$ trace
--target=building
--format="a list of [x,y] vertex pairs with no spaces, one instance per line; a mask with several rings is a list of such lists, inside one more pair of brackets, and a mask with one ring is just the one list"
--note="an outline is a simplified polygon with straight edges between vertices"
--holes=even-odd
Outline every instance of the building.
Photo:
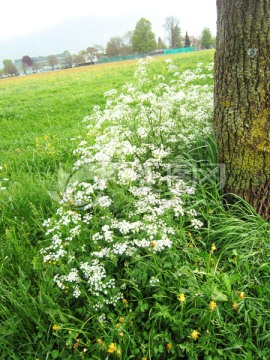
[[[14,64],[18,70],[19,74],[31,74],[33,73],[47,71],[52,70],[52,68],[49,64],[49,56],[40,56],[36,57],[31,57],[33,63],[32,67],[29,67],[25,68],[22,63],[22,59],[18,59],[14,61]],[[62,52],[64,53],[54,55],[56,58],[56,64],[54,67],[55,69],[59,69],[63,67],[65,63],[65,57],[67,56],[67,52]]]

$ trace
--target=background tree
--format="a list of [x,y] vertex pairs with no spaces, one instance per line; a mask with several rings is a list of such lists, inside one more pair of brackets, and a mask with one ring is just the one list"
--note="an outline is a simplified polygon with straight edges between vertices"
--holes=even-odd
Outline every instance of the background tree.
[[94,44],[93,46],[97,51],[99,53],[104,53],[104,46],[99,44]]
[[90,47],[92,46],[88,47],[87,46],[86,53],[88,61],[88,62],[92,62],[92,63],[97,60],[97,49],[94,47]]
[[121,51],[122,55],[125,55],[132,54],[132,42],[133,32],[134,31],[130,30],[123,35],[122,39],[123,43]]
[[105,50],[103,45],[98,44],[94,44],[93,46],[96,50],[97,51],[96,54],[98,61],[104,54]]
[[186,30],[185,39],[185,48],[192,46],[191,45],[189,37],[187,32]]
[[209,28],[204,28],[202,32],[201,39],[201,47],[205,49],[209,49],[213,47],[213,38],[211,32]]
[[87,54],[93,54],[97,51],[95,47],[90,46],[89,48],[88,46],[86,50]]
[[39,70],[41,68],[41,64],[37,62],[33,62],[32,69],[34,72],[38,72],[36,71]]
[[82,64],[85,63],[85,59],[82,53],[78,53],[80,54],[75,54],[72,59],[73,59],[73,63],[76,65]]
[[132,42],[133,32],[134,31],[130,30],[128,31],[124,34],[122,38],[125,45],[132,46]]
[[58,63],[58,60],[56,56],[55,55],[51,55],[49,56],[48,57],[48,65],[52,67],[53,70],[54,68]]
[[166,44],[165,43],[161,38],[160,36],[158,39],[157,45],[157,49],[159,50],[166,49]]
[[155,38],[155,35],[152,31],[152,25],[150,21],[144,18],[142,18],[137,22],[132,38],[132,48],[133,52],[138,53],[147,53],[147,52],[155,50],[157,46]]
[[133,53],[132,51],[132,47],[126,44],[123,44],[121,48],[121,55],[128,55]]
[[26,55],[24,57],[23,55],[21,62],[22,62],[22,66],[25,67],[32,67],[33,63],[33,60],[29,57],[31,56]]
[[240,196],[252,205],[258,213],[270,221],[270,73],[270,43],[269,39],[270,29],[270,2],[265,0],[217,0],[217,38],[215,58],[215,103],[214,126],[219,152],[219,161],[226,164],[226,191]]
[[3,68],[3,72],[8,75],[15,75],[19,72],[18,71],[11,59],[5,59],[3,62],[4,67]]
[[106,49],[106,54],[111,57],[113,56],[117,56],[121,55],[121,49],[123,45],[123,41],[121,37],[119,36],[114,36],[116,37],[112,37],[107,44]]
[[70,52],[66,50],[66,52],[65,50],[63,54],[62,65],[65,67],[71,67],[72,65],[72,56]]
[[170,49],[171,48],[179,48],[183,46],[182,42],[180,24],[179,20],[173,16],[169,16],[171,17],[166,17],[165,21],[164,26],[169,44]]
[[182,39],[181,34],[181,30],[179,26],[175,26],[172,33],[172,40],[171,44],[172,48],[179,48],[183,47]]

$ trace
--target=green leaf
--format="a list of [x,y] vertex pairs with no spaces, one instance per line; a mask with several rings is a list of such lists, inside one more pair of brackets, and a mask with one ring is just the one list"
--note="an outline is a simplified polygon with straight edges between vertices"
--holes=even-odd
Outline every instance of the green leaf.
[[59,356],[59,351],[57,350],[53,350],[51,353],[52,358],[55,359]]
[[269,263],[263,263],[258,269],[259,273],[260,271],[269,273],[270,272],[270,268]]
[[230,293],[231,291],[231,281],[228,275],[229,274],[224,273],[222,277],[224,283],[226,287],[228,292]]
[[212,290],[211,298],[212,300],[220,302],[224,302],[228,301],[228,298],[226,294],[216,288],[214,288],[213,292]]

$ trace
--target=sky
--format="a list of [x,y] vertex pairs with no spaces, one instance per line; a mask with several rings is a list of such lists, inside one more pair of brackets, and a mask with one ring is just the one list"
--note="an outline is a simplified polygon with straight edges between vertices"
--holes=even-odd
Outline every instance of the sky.
[[1,2],[0,29],[0,68],[4,59],[20,59],[24,55],[34,56],[55,54],[68,50],[75,53],[95,44],[99,44],[105,47],[111,37],[124,35],[128,30],[134,30],[137,22],[143,17],[150,21],[152,25],[152,29],[156,36],[166,40],[164,25],[165,17],[173,16],[180,20],[180,26],[183,36],[187,30],[189,35],[199,36],[204,27],[209,27],[214,36],[216,31],[216,0],[168,0],[164,1],[150,0],[137,0],[133,1],[123,0],[48,0],[44,1],[30,0],[26,1],[18,0]]

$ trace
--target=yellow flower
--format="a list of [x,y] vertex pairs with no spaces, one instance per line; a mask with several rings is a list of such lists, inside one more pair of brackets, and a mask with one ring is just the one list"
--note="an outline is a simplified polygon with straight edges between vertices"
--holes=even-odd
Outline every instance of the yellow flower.
[[214,243],[211,248],[211,251],[212,253],[216,250],[218,249],[216,247]]
[[216,302],[214,301],[210,301],[209,306],[209,307],[212,312],[217,306]]
[[58,330],[58,327],[55,323],[52,327],[53,330],[56,331]]
[[118,349],[116,349],[116,353],[118,357],[119,356],[121,355],[121,351]]
[[119,320],[120,323],[124,323],[125,321],[124,317],[120,317]]
[[172,348],[172,344],[171,343],[167,343],[166,346],[167,350],[170,350]]
[[103,342],[103,340],[99,338],[100,339],[97,339],[98,346],[99,344],[100,346]]
[[200,334],[197,330],[193,330],[190,336],[193,340],[197,340]]
[[244,291],[243,293],[242,291],[239,296],[240,299],[244,299],[245,295]]
[[184,293],[181,293],[178,297],[177,299],[181,302],[183,303],[187,301],[186,300]]
[[143,357],[142,360],[147,360],[147,358],[145,357]]
[[232,305],[233,310],[237,311],[238,309],[238,305],[235,301]]
[[125,304],[129,303],[128,302],[128,300],[124,299],[122,299],[122,303]]
[[106,351],[109,353],[114,353],[117,349],[115,343],[111,343],[109,346],[108,350]]

